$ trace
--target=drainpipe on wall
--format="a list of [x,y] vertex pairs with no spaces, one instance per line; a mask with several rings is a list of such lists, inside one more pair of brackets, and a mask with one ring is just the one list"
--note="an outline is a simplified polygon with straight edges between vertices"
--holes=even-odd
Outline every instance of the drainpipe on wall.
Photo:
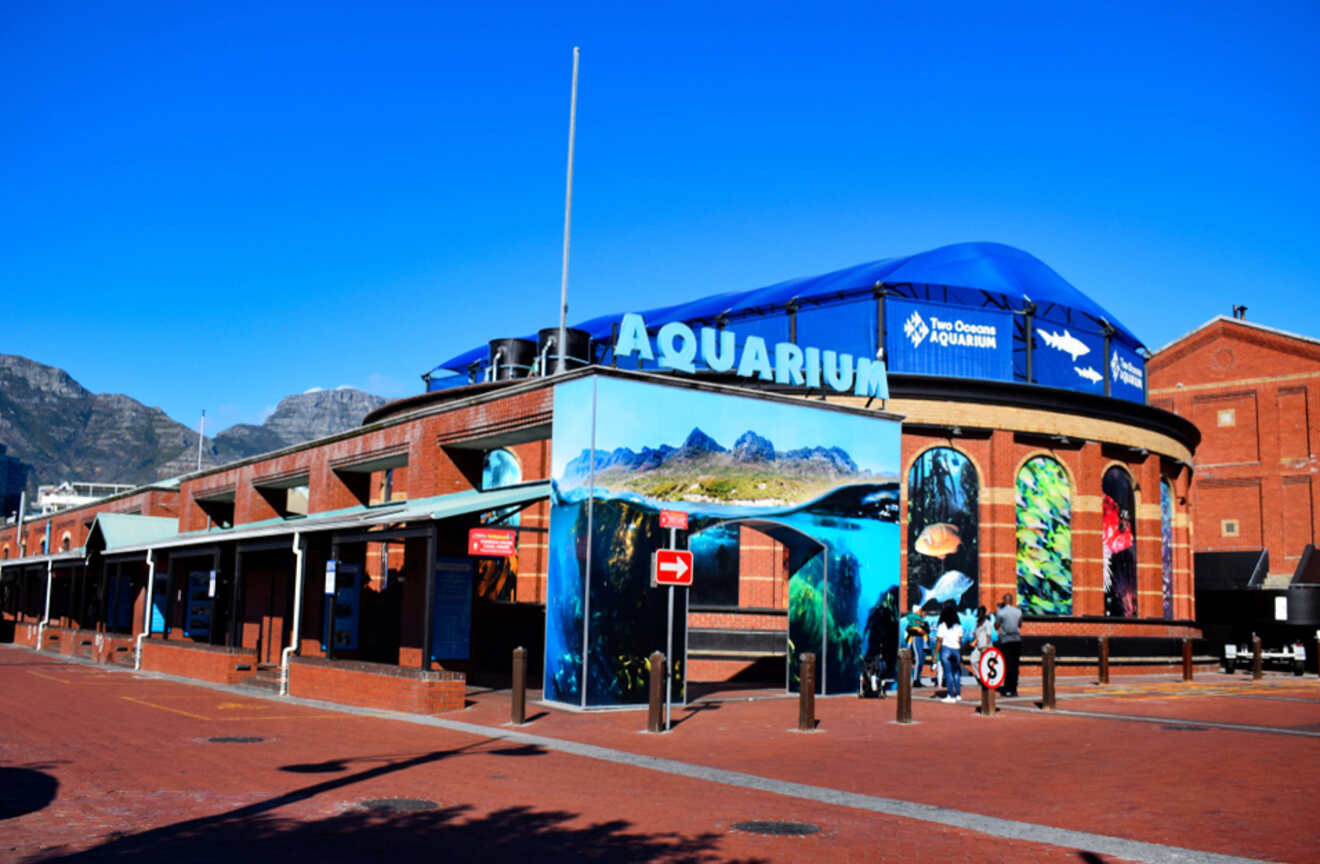
[[134,667],[135,671],[141,669],[142,651],[142,640],[150,635],[151,625],[155,569],[154,550],[148,548],[146,558],[148,570],[143,629],[136,638]]
[[293,624],[291,630],[291,643],[282,650],[279,696],[288,696],[289,684],[289,666],[291,654],[295,652],[300,643],[300,630],[304,575],[304,551],[299,532],[295,532],[293,542],[293,553],[295,557],[295,591],[293,615]]
[[53,561],[48,560],[47,565],[47,585],[43,619],[39,622],[36,649],[42,651],[44,630],[49,623],[53,581]]

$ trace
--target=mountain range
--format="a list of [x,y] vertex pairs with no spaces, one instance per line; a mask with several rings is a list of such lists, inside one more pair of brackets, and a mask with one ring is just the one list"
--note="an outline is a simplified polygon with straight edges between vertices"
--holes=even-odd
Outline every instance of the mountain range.
[[[71,480],[141,485],[194,471],[197,464],[198,432],[168,417],[160,408],[146,406],[126,395],[91,393],[63,370],[16,355],[0,354],[0,443],[7,445],[8,455],[28,465],[28,489],[31,494],[37,485]],[[202,466],[212,467],[360,426],[364,416],[388,400],[349,387],[333,390],[320,390],[284,397],[262,425],[238,424],[207,438],[202,442]]]
[[[623,446],[610,451],[595,451],[595,472],[600,473],[613,469],[624,469],[634,472],[643,472],[695,463],[723,464],[741,467],[764,467],[778,471],[802,471],[825,472],[843,476],[860,474],[860,469],[847,451],[839,447],[804,447],[786,451],[777,451],[771,441],[749,429],[736,439],[731,449],[726,448],[698,427],[694,427],[679,447],[662,444],[659,448],[643,447],[639,452]],[[584,449],[565,466],[565,480],[585,478],[591,465],[591,450]]]

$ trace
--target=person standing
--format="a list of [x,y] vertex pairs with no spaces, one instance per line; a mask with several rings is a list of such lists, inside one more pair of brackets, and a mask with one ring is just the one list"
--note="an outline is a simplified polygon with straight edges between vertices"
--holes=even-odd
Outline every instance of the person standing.
[[924,666],[926,643],[929,631],[929,627],[921,613],[921,606],[913,605],[909,614],[904,617],[901,623],[905,642],[912,648],[914,657],[913,662],[912,679],[914,687],[923,687],[921,673]]
[[1005,657],[1005,678],[1001,694],[1006,697],[1012,697],[1017,695],[1021,649],[1021,641],[1020,626],[1022,618],[1022,610],[1014,604],[1015,598],[1012,593],[1004,594],[995,617],[1000,636],[999,646]]
[[963,630],[956,610],[952,603],[947,603],[941,612],[936,633],[939,646],[941,667],[943,671],[943,677],[947,692],[944,702],[961,702],[961,644],[963,640]]
[[973,648],[970,658],[970,665],[973,673],[979,676],[979,661],[984,650],[992,646],[996,637],[995,619],[989,615],[986,606],[982,605],[977,608],[977,623],[973,635]]

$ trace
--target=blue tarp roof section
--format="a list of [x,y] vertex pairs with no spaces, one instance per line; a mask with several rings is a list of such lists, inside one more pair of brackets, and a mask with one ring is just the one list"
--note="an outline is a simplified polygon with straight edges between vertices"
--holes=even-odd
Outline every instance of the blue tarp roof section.
[[[1145,345],[1114,317],[1037,258],[1021,250],[998,243],[976,242],[955,244],[912,255],[878,260],[817,276],[792,279],[763,288],[712,295],[689,302],[646,310],[627,309],[573,325],[599,340],[607,338],[624,311],[641,311],[650,328],[670,322],[708,320],[724,315],[734,319],[796,300],[803,303],[824,302],[839,298],[840,293],[868,290],[877,283],[945,286],[955,289],[948,299],[966,305],[985,306],[990,296],[1012,309],[1020,309],[1028,300],[1035,303],[1043,320],[1059,320],[1056,306],[1093,318],[1092,328],[1098,330],[1103,319],[1116,329],[1116,341],[1134,350]],[[464,372],[472,363],[485,361],[489,351],[482,345],[441,363],[433,372]]]

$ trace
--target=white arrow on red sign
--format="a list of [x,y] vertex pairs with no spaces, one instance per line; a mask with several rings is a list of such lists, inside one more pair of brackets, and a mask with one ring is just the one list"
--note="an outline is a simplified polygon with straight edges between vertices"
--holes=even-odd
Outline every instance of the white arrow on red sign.
[[653,583],[659,585],[667,585],[690,586],[692,582],[692,552],[684,550],[660,549],[656,551],[653,560]]

